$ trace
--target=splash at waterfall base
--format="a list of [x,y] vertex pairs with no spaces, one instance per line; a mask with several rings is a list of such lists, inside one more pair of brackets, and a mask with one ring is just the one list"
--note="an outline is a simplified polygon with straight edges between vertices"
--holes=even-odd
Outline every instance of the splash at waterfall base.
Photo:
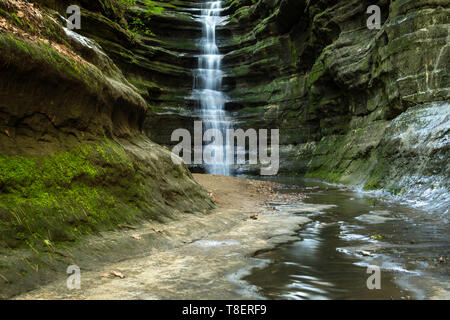
[[[245,131],[241,129],[225,129],[225,133],[221,130],[213,128],[203,131],[203,121],[194,121],[194,137],[192,141],[191,131],[184,129],[177,129],[172,133],[171,142],[179,142],[172,150],[172,160],[175,164],[180,165],[182,161],[186,164],[208,165],[223,164],[229,166],[234,164],[241,165],[247,164],[260,165],[260,174],[266,176],[277,175],[279,168],[279,129],[270,129],[270,145],[268,139],[268,129],[249,129]],[[248,153],[248,162],[246,155]]]

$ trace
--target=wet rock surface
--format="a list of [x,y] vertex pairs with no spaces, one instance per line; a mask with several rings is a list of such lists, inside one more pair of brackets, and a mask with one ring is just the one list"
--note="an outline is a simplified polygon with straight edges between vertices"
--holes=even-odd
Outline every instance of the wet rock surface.
[[[442,218],[438,215],[402,205],[391,199],[371,193],[363,193],[339,186],[332,186],[308,179],[284,178],[275,180],[285,184],[278,192],[289,194],[300,193],[306,197],[300,206],[285,204],[277,209],[308,218],[312,221],[297,231],[296,239],[280,245],[273,249],[259,253],[256,257],[266,262],[263,267],[256,269],[242,279],[259,288],[259,293],[264,297],[271,299],[293,299],[297,300],[316,299],[449,299],[449,272],[445,257],[449,254],[449,243],[448,226],[442,223]],[[369,290],[366,283],[370,275],[367,268],[380,268],[381,290]],[[319,212],[310,209],[322,207]]]
[[[233,102],[228,105],[234,112],[237,126],[248,128],[280,128],[281,150],[281,171],[301,173],[330,181],[361,185],[368,189],[389,189],[395,193],[409,191],[416,196],[422,193],[414,188],[419,184],[426,188],[448,190],[448,169],[446,165],[439,169],[436,164],[449,157],[447,136],[449,128],[448,111],[449,90],[448,65],[444,60],[449,60],[449,11],[446,1],[360,1],[298,1],[294,0],[262,1],[256,3],[228,1],[230,20],[226,27],[233,37],[223,41],[224,67],[228,75],[228,93]],[[382,12],[382,30],[369,30],[366,26],[367,6],[377,4]],[[406,140],[398,144],[399,135]]]

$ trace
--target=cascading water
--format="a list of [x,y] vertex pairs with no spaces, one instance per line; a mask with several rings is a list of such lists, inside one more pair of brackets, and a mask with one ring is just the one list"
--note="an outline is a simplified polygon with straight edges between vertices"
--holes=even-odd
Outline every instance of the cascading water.
[[201,41],[201,46],[202,52],[198,59],[198,68],[194,73],[194,94],[197,98],[199,102],[203,124],[203,130],[213,129],[216,133],[220,132],[222,135],[214,134],[214,137],[222,136],[224,141],[216,141],[203,148],[207,148],[214,156],[211,163],[204,163],[205,170],[211,174],[230,175],[230,168],[226,160],[226,130],[232,126],[228,115],[224,108],[226,99],[224,94],[221,90],[222,84],[223,73],[221,69],[221,63],[222,57],[219,52],[216,40],[216,27],[224,23],[225,19],[221,15],[222,8],[221,1],[207,1],[201,11],[201,19],[203,26],[203,35]]

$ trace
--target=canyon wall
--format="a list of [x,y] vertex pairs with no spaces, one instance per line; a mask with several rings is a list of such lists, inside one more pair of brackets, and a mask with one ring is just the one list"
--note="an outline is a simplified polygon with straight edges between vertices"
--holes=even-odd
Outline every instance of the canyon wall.
[[[330,0],[223,0],[224,14],[229,17],[229,23],[217,30],[225,75],[223,88],[229,98],[226,107],[233,117],[235,128],[280,128],[280,174],[296,174],[337,183],[351,184],[369,190],[386,190],[395,195],[412,196],[420,201],[422,196],[441,205],[448,213],[449,149],[448,136],[450,107],[449,103],[450,17],[449,1],[441,0],[344,1]],[[154,81],[160,91],[154,90],[146,97],[154,107],[147,117],[145,128],[147,134],[159,143],[171,147],[170,134],[177,128],[192,129],[193,121],[198,119],[198,111],[190,99],[192,78],[189,68],[195,68],[199,48],[194,41],[198,37],[200,24],[194,16],[199,13],[185,8],[199,8],[201,1],[185,1],[181,7],[167,9],[158,19],[166,19],[165,27],[177,23],[178,28],[154,31],[165,39],[164,48],[180,59],[168,61],[162,53],[154,57],[158,61],[175,64],[178,71],[173,82],[161,82],[166,76]],[[367,28],[367,7],[377,4],[381,10],[381,30]],[[258,166],[239,166],[239,172],[259,174]],[[187,18],[185,23],[175,19],[179,14]],[[186,39],[180,46],[179,38]],[[189,36],[184,33],[187,28]]]
[[[448,207],[447,197],[450,168],[446,160],[449,156],[449,70],[450,16],[449,1],[441,0],[350,1],[304,0],[222,1],[229,22],[217,30],[220,52],[224,55],[222,68],[225,73],[223,89],[230,99],[226,106],[235,121],[234,128],[280,128],[280,174],[296,174],[337,183],[351,184],[368,190],[383,189],[395,195],[410,195],[419,199],[423,196]],[[178,128],[192,129],[194,120],[199,120],[199,109],[192,100],[192,69],[196,68],[201,26],[198,16],[203,1],[168,1],[163,11],[149,14],[147,24],[153,32],[142,36],[144,48],[134,49],[127,42],[117,48],[104,41],[102,45],[121,67],[129,80],[138,88],[150,106],[143,129],[151,139],[170,148],[176,143],[170,140],[171,133]],[[367,8],[375,4],[381,8],[381,30],[369,30]],[[259,166],[239,166],[239,172],[259,174]],[[98,41],[102,42],[105,32],[99,30]],[[136,14],[136,7],[128,15]]]
[[[227,90],[232,101],[228,108],[233,111],[239,127],[248,128],[280,128],[281,171],[287,173],[297,173],[331,182],[353,184],[369,189],[384,189],[396,194],[426,195],[435,201],[442,201],[448,212],[449,151],[450,107],[449,103],[450,19],[449,1],[442,0],[344,1],[318,1],[282,0],[230,1],[226,12],[231,18],[223,33],[224,70],[228,73]],[[380,30],[370,30],[365,24],[370,15],[366,13],[367,7],[376,4],[381,8],[382,25]]]
[[[146,41],[138,32],[145,34],[146,28],[138,30],[129,24],[143,21],[125,15],[129,9],[127,2],[114,0],[94,1],[39,1],[1,0],[0,5],[0,281],[0,297],[6,297],[20,290],[31,289],[45,279],[44,273],[37,273],[31,266],[54,269],[58,261],[67,266],[72,263],[69,254],[54,254],[67,245],[77,244],[80,237],[144,221],[168,221],[188,213],[205,213],[214,207],[205,190],[195,182],[186,166],[173,164],[170,150],[151,141],[145,133],[149,128],[144,126],[148,115],[155,106],[149,103],[148,96],[158,97],[170,104],[178,99],[177,83],[184,76],[190,83],[190,69],[179,66],[178,54],[165,48],[170,46],[162,36]],[[67,30],[66,8],[74,3],[82,7],[81,30]],[[164,21],[153,17],[152,24],[170,33]],[[171,27],[183,26],[185,18],[181,15]],[[194,36],[187,26],[184,33]],[[162,7],[151,7],[156,13]],[[159,62],[154,56],[163,56]]]

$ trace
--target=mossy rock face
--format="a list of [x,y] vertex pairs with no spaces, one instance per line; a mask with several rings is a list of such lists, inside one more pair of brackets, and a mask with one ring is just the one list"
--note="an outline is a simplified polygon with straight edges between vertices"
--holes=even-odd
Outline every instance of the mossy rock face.
[[[144,220],[162,220],[176,217],[177,212],[193,211],[197,210],[201,212],[211,205],[206,201],[197,201],[207,196],[192,180],[185,168],[174,166],[168,151],[139,137],[135,142],[140,148],[132,148],[128,142],[118,142],[107,140],[79,145],[71,150],[40,157],[4,156],[0,157],[0,205],[2,213],[0,223],[2,231],[15,232],[15,240],[20,240],[22,246],[37,244],[43,245],[46,240],[56,243],[73,240],[82,235],[88,233],[111,229],[122,223],[134,223]],[[9,236],[2,232],[1,241],[8,241]]]
[[[393,169],[392,162],[403,168],[413,168],[416,163],[412,157],[403,157],[401,163],[396,161],[398,147],[388,142],[391,132],[385,129],[404,117],[409,109],[422,106],[427,111],[431,103],[446,101],[450,98],[448,71],[449,49],[448,51],[449,9],[440,1],[429,0],[417,1],[313,1],[282,0],[230,1],[227,11],[231,20],[225,27],[232,36],[223,43],[223,67],[228,76],[225,89],[233,102],[230,106],[238,125],[245,128],[279,128],[281,148],[280,172],[301,173],[333,182],[350,183],[373,189],[405,190],[407,171]],[[377,4],[382,10],[382,30],[369,30],[366,26],[366,7]],[[438,160],[437,155],[429,154],[421,175],[435,167],[432,163]],[[445,177],[445,169],[436,169],[436,176]],[[435,133],[440,122],[435,118],[435,128],[427,128]],[[277,106],[277,114],[273,117],[272,106]],[[421,121],[414,114],[411,121]],[[391,146],[391,150],[386,152],[385,145]],[[445,107],[439,103],[442,114]]]
[[[73,146],[81,141],[104,136],[130,136],[138,134],[148,105],[136,90],[126,79],[120,70],[95,42],[65,30],[46,11],[38,11],[41,21],[52,21],[41,31],[33,31],[37,34],[30,34],[11,25],[10,19],[6,24],[11,30],[0,34],[1,51],[0,60],[2,75],[0,79],[0,108],[1,112],[0,125],[2,132],[0,136],[1,151],[6,154],[36,154],[56,151]],[[32,23],[38,23],[30,12],[30,17],[24,15],[23,20]],[[55,35],[46,39],[46,35]]]
[[[5,267],[1,269],[2,276],[8,280],[8,286],[0,286],[0,296],[5,297],[36,286],[43,281],[52,280],[45,276],[47,269],[70,263],[67,259],[60,261],[56,257],[64,252],[68,254],[73,248],[82,246],[87,236],[98,235],[102,232],[115,230],[122,225],[134,225],[144,222],[167,222],[187,214],[203,214],[214,207],[205,190],[196,183],[184,165],[177,166],[173,164],[170,151],[151,142],[144,135],[125,140],[100,140],[96,142],[84,143],[72,149],[43,156],[29,157],[0,155],[0,251],[5,258],[0,261]],[[35,265],[39,265],[42,270],[39,274],[29,268],[30,260]],[[98,248],[100,254],[107,255],[107,248]],[[120,250],[111,256],[122,256],[126,254]],[[23,254],[27,256],[25,260],[15,261]],[[88,248],[83,248],[87,257],[91,254]],[[19,274],[22,269],[27,274]]]
[[[448,99],[448,13],[443,1],[376,1],[332,1],[263,0],[233,1],[224,1],[225,14],[229,15],[229,23],[217,31],[225,74],[224,89],[233,101],[227,105],[241,128],[279,128],[281,145],[285,151],[281,160],[282,171],[305,171],[305,163],[309,163],[309,173],[319,172],[323,178],[328,171],[334,180],[362,181],[357,170],[370,170],[372,163],[384,154],[375,143],[382,135],[373,131],[380,123],[384,126],[413,106]],[[11,88],[6,83],[2,85],[4,97],[31,88],[30,94],[4,103],[3,109],[7,111],[0,125],[5,134],[0,137],[1,148],[11,153],[26,154],[53,152],[74,147],[81,141],[107,136],[132,136],[142,131],[162,145],[171,146],[170,133],[180,127],[190,128],[198,116],[194,102],[185,98],[190,95],[192,80],[191,70],[196,67],[196,55],[200,50],[196,42],[201,35],[201,25],[194,17],[188,7],[200,8],[202,3],[184,3],[180,1],[80,1],[84,24],[80,33],[98,43],[98,49],[110,58],[106,59],[78,45],[62,31],[62,25],[52,22],[52,9],[63,14],[67,1],[36,0],[45,14],[43,36],[66,46],[88,63],[82,63],[41,43],[32,43],[16,35],[3,39],[9,69],[4,73],[16,83],[24,83],[24,87]],[[382,8],[382,30],[366,29],[366,8],[373,3]],[[26,15],[18,21],[3,5],[3,16],[13,25],[33,34],[32,21]],[[49,104],[41,105],[37,101],[45,101],[43,92],[55,84],[48,79],[57,77],[56,91],[65,92],[62,98],[55,94]],[[311,143],[319,149],[298,156],[298,168],[295,167],[296,150]],[[25,59],[29,55],[35,63],[28,69],[20,65],[16,56]],[[325,155],[323,149],[332,138],[339,145]],[[29,85],[37,80],[48,86],[41,92]],[[30,69],[41,71],[29,81],[25,77]],[[364,145],[370,145],[377,153],[364,152]],[[328,163],[327,158],[341,159],[342,164]],[[70,112],[63,108],[64,103],[72,106]],[[28,109],[18,105],[39,105]],[[83,86],[82,90],[70,90],[75,86]],[[43,65],[50,74],[42,73]]]
[[[0,251],[0,297],[8,297],[53,279],[50,271],[74,262],[60,252],[70,252],[69,248],[84,248],[86,239],[97,236],[102,232],[116,230],[119,226],[155,221],[164,222],[191,214],[204,214],[214,207],[205,190],[195,181],[185,166],[173,164],[170,151],[149,140],[143,133],[148,110],[158,111],[155,101],[181,101],[183,89],[176,88],[175,80],[181,73],[186,75],[191,59],[185,59],[162,38],[134,33],[125,27],[129,11],[116,0],[74,2],[82,7],[82,17],[86,28],[78,33],[67,30],[58,12],[65,16],[66,1],[36,1],[32,3],[7,0],[0,2]],[[93,246],[108,260],[108,249]],[[157,9],[154,14],[171,21]],[[180,14],[175,18],[179,21],[187,17]],[[176,66],[179,61],[185,61],[183,66]],[[153,60],[158,56],[162,56],[162,61]],[[110,254],[118,258],[125,256]],[[163,75],[161,80],[155,74]]]

